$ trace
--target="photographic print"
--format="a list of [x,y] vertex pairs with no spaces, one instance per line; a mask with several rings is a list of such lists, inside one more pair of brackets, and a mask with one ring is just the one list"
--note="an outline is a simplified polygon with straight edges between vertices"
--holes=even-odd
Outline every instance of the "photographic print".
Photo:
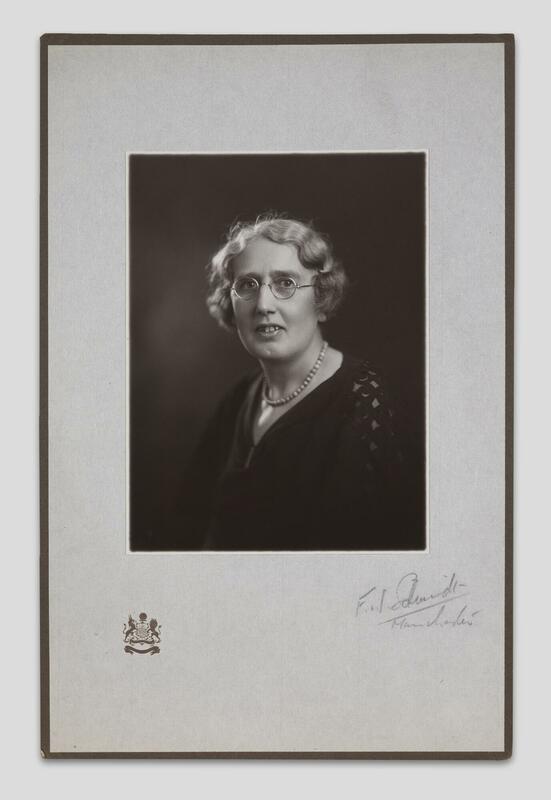
[[423,550],[425,546],[425,327],[426,153],[370,153],[187,155],[129,155],[130,461],[130,550]]
[[364,36],[184,36],[46,34],[41,43],[41,745],[46,758],[506,759],[512,751],[512,519],[514,120],[514,42],[512,34]]

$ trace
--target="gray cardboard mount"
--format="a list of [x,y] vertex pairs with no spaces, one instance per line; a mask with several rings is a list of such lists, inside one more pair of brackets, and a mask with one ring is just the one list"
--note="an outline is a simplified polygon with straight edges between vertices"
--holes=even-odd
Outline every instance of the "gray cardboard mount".
[[[143,37],[46,35],[42,43],[42,748],[47,757],[163,756],[504,758],[511,753],[511,653],[512,119],[513,37]],[[127,552],[126,169],[128,152],[372,151],[426,150],[429,165],[427,334],[428,382],[428,549],[422,553],[186,553],[132,554]],[[383,623],[360,600],[373,585],[390,589],[407,573],[416,572],[425,591],[437,593],[455,574],[473,624],[402,628]],[[163,626],[163,648],[155,657],[132,657],[123,651],[122,628],[130,610],[153,610]]]

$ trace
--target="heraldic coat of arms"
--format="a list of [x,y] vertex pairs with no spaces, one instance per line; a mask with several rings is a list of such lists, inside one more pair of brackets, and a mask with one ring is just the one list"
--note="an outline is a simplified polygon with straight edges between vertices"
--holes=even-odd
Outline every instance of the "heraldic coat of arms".
[[124,652],[132,654],[136,653],[153,655],[160,652],[159,644],[161,640],[160,633],[161,624],[160,626],[155,618],[148,619],[147,614],[143,612],[138,615],[137,621],[129,613],[128,622],[123,625],[123,634],[125,645]]

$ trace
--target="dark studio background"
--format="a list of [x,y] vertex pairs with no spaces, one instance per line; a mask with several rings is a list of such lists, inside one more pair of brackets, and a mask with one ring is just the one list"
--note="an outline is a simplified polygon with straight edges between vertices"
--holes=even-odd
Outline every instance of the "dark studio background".
[[130,310],[130,545],[132,550],[186,550],[184,532],[173,530],[173,515],[183,468],[207,421],[222,397],[244,373],[256,370],[256,363],[244,350],[236,335],[224,332],[209,315],[205,303],[205,265],[224,242],[227,229],[235,220],[249,220],[268,210],[311,221],[332,239],[336,255],[343,262],[352,286],[338,316],[324,326],[325,337],[337,349],[371,360],[386,378],[416,502],[419,530],[424,530],[424,516],[425,246],[425,155],[417,153],[374,153],[368,154],[256,155],[134,155],[129,158]]

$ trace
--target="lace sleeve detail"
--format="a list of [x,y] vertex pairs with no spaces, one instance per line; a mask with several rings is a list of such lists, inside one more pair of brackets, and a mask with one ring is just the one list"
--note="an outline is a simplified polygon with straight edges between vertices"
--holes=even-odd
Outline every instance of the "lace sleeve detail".
[[378,474],[390,478],[402,460],[395,433],[393,421],[394,414],[389,402],[386,388],[379,372],[372,367],[369,362],[363,362],[354,379],[351,389],[351,399],[352,405],[348,435],[350,445],[354,447],[363,463],[366,476]]
[[395,542],[399,536],[404,501],[403,461],[394,428],[394,414],[389,402],[387,390],[379,372],[368,362],[363,362],[354,374],[349,388],[337,456],[328,490],[327,504],[332,524],[340,526],[344,542],[346,536],[365,542],[365,549],[385,549],[389,538]]

